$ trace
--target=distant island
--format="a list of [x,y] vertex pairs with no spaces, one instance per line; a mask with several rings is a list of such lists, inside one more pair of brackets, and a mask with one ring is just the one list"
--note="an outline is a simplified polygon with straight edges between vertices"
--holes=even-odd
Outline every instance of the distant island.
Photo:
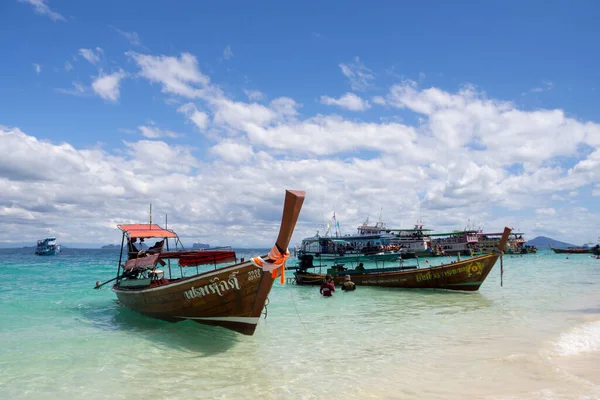
[[121,247],[118,245],[113,244],[109,244],[107,245],[101,246],[101,249],[118,249]]
[[209,249],[211,246],[209,244],[199,243],[195,243],[192,245],[192,249],[198,250],[199,249]]
[[535,238],[526,242],[525,245],[531,245],[535,246],[539,249],[547,248],[551,246],[555,248],[561,248],[576,247],[576,245],[556,240],[543,236],[539,236]]

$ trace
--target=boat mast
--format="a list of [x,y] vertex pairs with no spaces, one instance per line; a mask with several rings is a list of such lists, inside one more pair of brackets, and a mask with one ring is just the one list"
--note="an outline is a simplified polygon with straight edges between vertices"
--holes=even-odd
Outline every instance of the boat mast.
[[[169,272],[169,279],[172,279],[171,269],[170,262],[170,258],[167,260]],[[165,229],[168,229],[168,216],[169,215],[165,214]],[[167,237],[166,240],[167,251],[169,251],[169,240]],[[176,246],[178,245],[175,242]]]

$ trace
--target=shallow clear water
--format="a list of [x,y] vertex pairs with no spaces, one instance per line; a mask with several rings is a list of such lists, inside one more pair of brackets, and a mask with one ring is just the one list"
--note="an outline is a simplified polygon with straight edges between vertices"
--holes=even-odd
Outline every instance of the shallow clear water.
[[[190,322],[171,324],[146,318],[117,306],[109,284],[102,290],[92,290],[96,281],[114,277],[118,251],[65,249],[58,257],[37,257],[28,250],[0,250],[0,265],[4,276],[0,283],[0,341],[0,399],[43,398],[226,398],[373,398],[590,399],[600,398],[600,261],[585,255],[557,255],[543,251],[536,255],[505,257],[504,287],[500,287],[499,264],[494,269],[478,293],[358,287],[355,292],[337,292],[330,299],[319,296],[318,288],[275,284],[270,296],[267,318],[261,321],[254,336],[248,337],[216,327],[209,327]],[[238,251],[240,257],[256,256],[257,252]]]

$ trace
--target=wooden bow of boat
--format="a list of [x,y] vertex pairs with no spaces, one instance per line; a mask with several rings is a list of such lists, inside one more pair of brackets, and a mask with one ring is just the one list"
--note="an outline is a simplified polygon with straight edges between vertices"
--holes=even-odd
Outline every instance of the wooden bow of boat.
[[254,333],[274,281],[285,267],[287,248],[294,230],[305,196],[304,192],[287,190],[285,200],[283,213],[278,237],[273,250],[266,256],[256,257],[247,261],[186,277],[169,280],[165,279],[153,280],[151,284],[144,286],[131,286],[136,280],[125,278],[112,287],[121,304],[139,313],[155,318],[171,322],[186,320],[192,320],[203,324],[219,326],[249,335]]
[[[501,255],[511,232],[511,228],[505,228],[498,247],[494,253],[489,254],[464,260],[427,268],[411,269],[404,267],[357,270],[331,271],[336,285],[343,283],[345,275],[350,275],[352,281],[357,285],[405,288],[438,289],[473,291],[478,290]],[[296,283],[302,285],[316,285],[321,283],[325,275],[312,273],[305,271],[297,271],[295,275]]]

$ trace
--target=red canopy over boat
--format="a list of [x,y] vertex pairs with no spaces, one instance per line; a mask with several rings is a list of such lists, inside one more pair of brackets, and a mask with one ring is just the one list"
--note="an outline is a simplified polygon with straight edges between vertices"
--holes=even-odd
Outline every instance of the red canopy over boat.
[[173,231],[161,228],[159,225],[155,224],[124,224],[117,227],[128,234],[130,238],[173,238],[177,237]]

